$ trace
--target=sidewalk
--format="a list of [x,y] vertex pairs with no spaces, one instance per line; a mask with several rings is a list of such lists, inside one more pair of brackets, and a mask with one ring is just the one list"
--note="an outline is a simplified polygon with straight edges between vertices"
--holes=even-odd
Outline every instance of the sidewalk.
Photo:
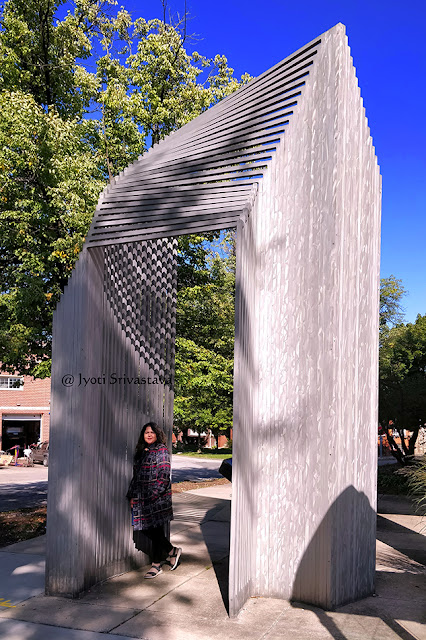
[[173,543],[183,547],[182,563],[174,573],[166,568],[161,576],[151,581],[142,579],[147,568],[114,577],[93,588],[77,600],[44,596],[44,537],[39,538],[0,549],[0,614],[0,637],[9,640],[122,640],[126,638],[142,638],[146,640],[237,640],[426,640],[426,517],[415,516],[407,499],[385,496],[379,502],[376,595],[332,612],[271,598],[251,598],[236,620],[230,620],[226,612],[231,485],[224,485],[173,495],[175,518],[171,526]]

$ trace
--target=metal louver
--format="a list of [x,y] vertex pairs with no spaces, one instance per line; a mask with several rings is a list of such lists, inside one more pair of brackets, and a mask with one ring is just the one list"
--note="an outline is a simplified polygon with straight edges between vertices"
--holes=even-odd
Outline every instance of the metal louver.
[[88,247],[136,241],[232,227],[251,205],[258,181],[262,178],[296,108],[321,41],[318,39],[284,60],[162,141],[120,174],[102,193],[87,240]]

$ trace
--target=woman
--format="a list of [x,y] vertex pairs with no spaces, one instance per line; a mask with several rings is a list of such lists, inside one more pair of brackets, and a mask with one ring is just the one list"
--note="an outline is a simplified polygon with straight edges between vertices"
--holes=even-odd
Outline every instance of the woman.
[[137,549],[143,551],[143,536],[148,537],[152,543],[152,566],[144,578],[155,578],[162,572],[161,565],[163,561],[169,562],[172,571],[177,568],[182,549],[173,546],[164,533],[164,525],[173,519],[170,473],[170,457],[165,441],[165,434],[155,422],[149,422],[143,426],[136,447],[134,457],[133,477],[127,493],[132,509],[133,538]]

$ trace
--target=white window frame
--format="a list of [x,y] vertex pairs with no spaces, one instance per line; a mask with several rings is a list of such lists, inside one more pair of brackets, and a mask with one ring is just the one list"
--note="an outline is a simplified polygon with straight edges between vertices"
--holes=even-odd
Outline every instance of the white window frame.
[[[22,391],[24,386],[24,378],[20,376],[10,376],[0,375],[0,381],[5,380],[9,381],[8,382],[7,386],[0,385],[0,391]],[[21,385],[17,386],[13,386],[14,381],[15,382],[19,380]]]

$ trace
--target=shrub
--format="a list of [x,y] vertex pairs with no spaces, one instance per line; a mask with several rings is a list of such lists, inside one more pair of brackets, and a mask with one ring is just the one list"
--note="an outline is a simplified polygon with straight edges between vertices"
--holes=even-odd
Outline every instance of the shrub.
[[386,465],[388,466],[379,467],[378,471],[377,488],[379,493],[398,495],[408,495],[409,491],[408,480],[406,476],[402,472],[403,470],[397,465]]
[[409,467],[403,469],[402,472],[406,479],[411,497],[413,498],[416,505],[416,510],[420,510],[424,507],[426,507],[426,456]]

